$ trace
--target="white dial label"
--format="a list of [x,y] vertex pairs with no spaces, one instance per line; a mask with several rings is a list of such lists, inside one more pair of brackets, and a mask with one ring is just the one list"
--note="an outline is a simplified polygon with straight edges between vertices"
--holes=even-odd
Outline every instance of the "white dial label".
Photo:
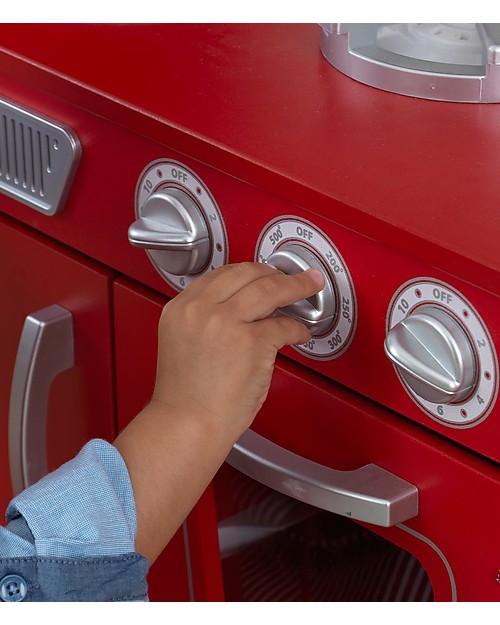
[[255,260],[265,262],[272,253],[277,251],[282,245],[292,243],[303,246],[313,253],[323,267],[326,277],[331,281],[335,293],[336,307],[330,328],[323,334],[313,336],[308,343],[293,347],[298,351],[314,359],[333,359],[341,355],[347,348],[352,340],[355,330],[357,318],[357,310],[355,292],[349,272],[342,257],[331,241],[315,226],[306,220],[292,216],[282,216],[271,222],[265,227],[260,236],[256,247]]
[[157,266],[150,253],[146,250],[153,264],[162,277],[179,292],[203,274],[227,263],[228,255],[227,235],[221,213],[212,195],[201,179],[191,170],[177,161],[161,159],[152,162],[146,167],[139,178],[136,186],[135,201],[135,211],[138,218],[141,213],[142,207],[151,194],[161,189],[170,188],[180,189],[188,194],[199,208],[204,217],[210,235],[211,243],[210,257],[204,269],[199,273],[191,275],[174,275]]
[[450,286],[437,280],[419,278],[406,283],[396,292],[390,304],[387,320],[387,332],[406,317],[424,304],[430,304],[443,308],[457,320],[467,333],[475,353],[478,367],[477,382],[472,392],[463,402],[445,404],[435,404],[424,399],[415,393],[405,381],[395,365],[395,369],[402,384],[416,404],[430,417],[450,427],[473,427],[485,419],[490,412],[496,400],[498,389],[498,363],[490,334],[474,307],[457,291]]

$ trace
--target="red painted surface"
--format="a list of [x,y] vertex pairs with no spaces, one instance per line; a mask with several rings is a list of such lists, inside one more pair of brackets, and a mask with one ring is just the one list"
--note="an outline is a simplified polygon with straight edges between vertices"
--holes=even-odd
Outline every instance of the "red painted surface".
[[383,351],[386,315],[393,293],[405,282],[416,277],[438,278],[458,289],[472,302],[490,330],[494,342],[499,343],[499,329],[496,321],[500,316],[500,303],[497,295],[475,286],[455,276],[337,224],[335,219],[316,215],[316,204],[306,210],[273,194],[252,186],[202,163],[79,109],[8,81],[4,89],[7,95],[67,123],[75,129],[83,145],[83,156],[65,209],[55,218],[48,218],[6,197],[0,198],[1,209],[6,213],[156,290],[170,296],[176,294],[159,276],[142,250],[132,248],[127,239],[127,229],[135,219],[133,201],[136,182],[146,164],[159,157],[179,160],[196,172],[210,189],[224,217],[229,241],[229,262],[252,260],[259,235],[269,221],[280,215],[294,215],[308,219],[329,236],[342,254],[351,274],[358,303],[358,321],[354,339],[348,351],[339,360],[320,362],[303,357],[289,348],[285,353],[319,372],[432,429],[496,460],[500,460],[500,451],[497,442],[500,425],[493,415],[478,427],[466,430],[451,429],[431,420],[416,406],[403,389]]
[[[42,238],[14,228],[0,248],[2,289],[15,276],[13,293],[23,302],[19,309],[9,301],[5,339],[9,356],[0,365],[1,380],[9,379],[17,330],[33,301],[44,302],[59,293],[59,278],[43,283],[43,276],[68,276],[70,296],[107,312],[84,327],[89,346],[104,339],[108,356],[93,352],[86,362],[101,394],[113,388],[109,341],[115,340],[118,415],[121,428],[148,401],[154,375],[156,322],[164,297],[175,294],[154,270],[143,251],[130,247],[126,231],[134,219],[133,199],[136,181],[147,164],[157,158],[177,159],[195,171],[209,187],[224,217],[228,234],[230,262],[254,259],[256,239],[269,221],[280,215],[293,215],[313,221],[334,242],[350,270],[358,302],[358,323],[352,344],[341,358],[328,362],[313,361],[286,348],[268,401],[255,427],[280,445],[335,468],[350,468],[373,461],[419,486],[422,511],[407,525],[433,542],[450,562],[460,600],[498,600],[496,574],[500,560],[494,539],[499,521],[495,503],[499,485],[500,413],[497,405],[484,423],[467,430],[451,429],[427,418],[405,393],[383,351],[386,315],[393,294],[403,282],[422,276],[448,282],[470,300],[485,322],[500,351],[500,262],[498,252],[500,179],[498,169],[500,106],[432,102],[386,93],[355,82],[333,70],[319,52],[319,27],[311,24],[183,25],[1,24],[0,29],[0,95],[71,126],[81,139],[83,154],[66,207],[52,219],[1,195],[0,211],[47,236]],[[213,492],[210,488],[187,521],[191,572],[180,533],[152,571],[152,598],[221,599],[222,587]],[[451,598],[449,575],[437,550],[398,527],[377,532],[416,555],[428,571],[438,600]],[[85,261],[100,277],[98,294],[87,290],[86,281],[64,267],[76,264],[74,250],[102,264],[106,269]],[[120,280],[114,291],[116,335],[110,331],[110,279],[115,272],[142,285]],[[32,246],[41,291],[25,282]],[[69,372],[53,383],[70,400],[72,393]],[[93,409],[86,426],[97,432],[102,425]],[[5,407],[7,386],[0,388],[0,400]],[[42,249],[58,250],[46,259]],[[50,438],[57,447],[60,434]]]
[[319,26],[312,24],[185,24],[181,25],[3,24],[0,28],[0,69],[7,77],[26,82],[217,167],[414,256],[497,292],[499,264],[495,233],[500,232],[500,218],[497,208],[500,184],[497,174],[500,106],[432,102],[387,93],[359,84],[333,70],[319,53]]
[[196,601],[223,601],[225,596],[222,577],[217,528],[218,521],[215,506],[213,485],[210,485],[205,492],[187,519],[187,524],[193,581],[194,597]]
[[4,217],[0,217],[0,282],[2,293],[0,336],[1,353],[0,364],[0,425],[2,433],[0,445],[0,469],[2,477],[0,492],[0,508],[4,511],[12,495],[10,480],[8,445],[8,417],[11,380],[21,332],[26,316],[53,304],[58,304],[68,309],[74,316],[75,367],[57,376],[50,389],[47,417],[47,450],[49,470],[52,470],[75,455],[87,440],[96,437],[112,439],[115,427],[114,384],[111,327],[111,284],[114,273],[17,225]]

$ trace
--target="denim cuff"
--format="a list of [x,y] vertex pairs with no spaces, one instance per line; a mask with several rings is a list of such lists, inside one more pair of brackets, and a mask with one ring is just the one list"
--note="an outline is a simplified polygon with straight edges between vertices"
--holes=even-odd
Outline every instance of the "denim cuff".
[[52,558],[48,557],[6,558],[0,559],[0,587],[10,579],[22,580],[17,586],[16,592],[22,592],[18,599],[3,599],[37,602],[72,602],[147,601],[147,583],[146,578],[149,565],[147,560],[138,553],[133,553],[125,555],[94,558]]

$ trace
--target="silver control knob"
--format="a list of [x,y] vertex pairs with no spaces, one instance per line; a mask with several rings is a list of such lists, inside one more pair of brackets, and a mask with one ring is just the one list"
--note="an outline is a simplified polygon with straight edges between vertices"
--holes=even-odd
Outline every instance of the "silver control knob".
[[199,273],[206,265],[210,258],[210,235],[201,211],[196,204],[186,192],[175,188],[166,188],[155,191],[143,204],[139,218],[129,227],[128,237],[131,244],[137,247],[147,249],[155,264],[164,271],[176,275],[186,275]]
[[325,286],[320,292],[309,298],[301,300],[291,305],[279,309],[279,313],[293,318],[305,324],[313,335],[323,334],[330,328],[334,320],[336,303],[333,286],[321,263],[311,251],[301,245],[293,244],[285,244],[267,257],[265,263],[288,275],[293,275],[311,268],[321,271],[325,276]]
[[386,354],[395,365],[404,381],[420,397],[435,404],[448,404],[461,402],[469,396],[477,382],[477,360],[471,342],[459,321],[454,319],[451,314],[442,309],[432,305],[424,305],[395,325],[388,333],[384,345]]

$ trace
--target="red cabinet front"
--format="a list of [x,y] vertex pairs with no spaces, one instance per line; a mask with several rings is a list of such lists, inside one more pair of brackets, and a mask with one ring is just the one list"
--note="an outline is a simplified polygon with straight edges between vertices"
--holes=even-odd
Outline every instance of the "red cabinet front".
[[[109,441],[146,405],[152,390],[156,361],[156,328],[165,298],[135,285],[131,288],[108,269],[5,217],[0,217],[0,285],[2,289],[2,307],[0,317],[0,423],[3,433],[0,452],[0,505],[4,511],[13,495],[9,457],[9,421],[14,369],[26,317],[56,304],[70,312],[73,321],[74,365],[55,377],[48,390],[46,429],[38,444],[46,446],[48,471],[53,470],[74,456],[90,438],[102,438]],[[187,601],[191,599],[222,598],[213,496],[210,488],[152,568],[149,577],[151,600]],[[215,578],[208,569],[214,561],[219,574]],[[116,420],[115,392],[118,404],[118,424]],[[211,539],[205,542],[204,533]]]
[[[0,456],[0,506],[4,511],[12,495],[9,461],[9,409],[14,368],[24,323],[27,316],[53,305],[58,305],[70,312],[73,320],[74,366],[56,376],[48,391],[46,431],[41,433],[40,446],[47,445],[47,470],[52,470],[75,455],[90,438],[98,437],[111,440],[115,427],[113,359],[111,329],[111,294],[112,272],[29,230],[16,224],[10,219],[0,217],[0,284],[2,295],[0,315],[0,424],[2,432]],[[46,409],[41,404],[40,411]]]

